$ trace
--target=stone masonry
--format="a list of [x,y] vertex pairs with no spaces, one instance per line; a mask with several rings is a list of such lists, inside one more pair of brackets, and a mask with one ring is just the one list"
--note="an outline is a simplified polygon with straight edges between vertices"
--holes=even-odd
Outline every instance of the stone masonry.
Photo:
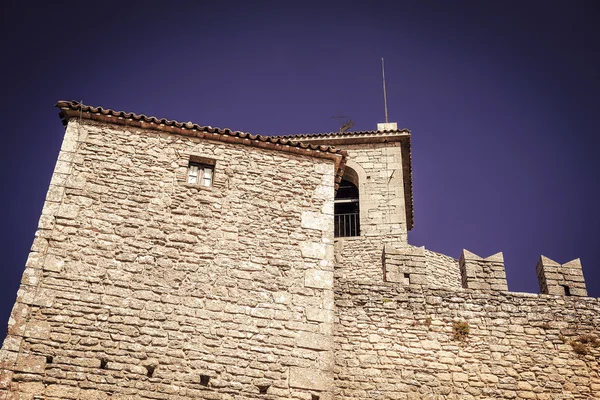
[[[9,332],[1,352],[0,398],[21,399],[153,399],[157,398],[252,399],[264,393],[269,398],[330,399],[333,385],[333,226],[332,222],[335,168],[333,159],[299,154],[101,122],[88,118],[69,118],[63,144],[9,325]],[[214,186],[206,188],[185,183],[190,155],[215,159]]]
[[581,266],[580,260],[576,259],[562,265],[542,255],[536,267],[541,293],[558,295],[587,296],[587,292]]
[[504,264],[503,253],[498,253],[484,259],[464,249],[460,259],[460,265],[463,288],[499,291],[508,291]]
[[[502,252],[484,259],[464,249],[459,260],[408,243],[407,233],[413,226],[412,181],[409,130],[392,130],[267,137],[85,106],[74,102],[59,102],[65,136],[0,354],[0,400],[110,399],[313,400],[354,399],[406,400],[411,399],[600,399],[600,301],[588,296],[580,260],[561,264],[542,256],[536,268],[542,294],[509,293]],[[334,239],[334,204],[337,184],[344,178],[359,187],[360,235]],[[206,186],[187,182],[191,164],[198,161],[210,166],[212,182]]]

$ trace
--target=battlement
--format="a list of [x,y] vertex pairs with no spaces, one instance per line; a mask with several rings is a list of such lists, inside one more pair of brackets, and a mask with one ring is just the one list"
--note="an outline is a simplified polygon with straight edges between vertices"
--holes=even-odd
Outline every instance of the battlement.
[[383,253],[383,279],[387,282],[395,282],[404,285],[427,285],[427,280],[426,259],[425,246],[421,247],[393,248],[384,246]]
[[[537,266],[542,294],[509,293],[502,252],[483,258],[464,249],[459,259],[407,244],[407,232],[412,226],[412,177],[410,171],[410,135],[408,131],[362,132],[309,136],[310,145],[285,139],[263,137],[60,102],[67,129],[0,355],[0,399],[158,399],[189,398],[254,400],[258,398],[330,400],[462,398],[586,399],[598,392],[600,299],[550,296],[587,296],[580,260],[559,264],[542,256]],[[346,152],[326,146],[328,141],[342,146]]]
[[461,280],[463,288],[499,291],[508,291],[503,254],[500,252],[486,258],[483,258],[475,254],[463,249],[459,262],[461,274]]
[[536,266],[536,270],[541,294],[545,294],[587,297],[587,291],[581,264],[580,259],[575,259],[562,265],[542,255]]

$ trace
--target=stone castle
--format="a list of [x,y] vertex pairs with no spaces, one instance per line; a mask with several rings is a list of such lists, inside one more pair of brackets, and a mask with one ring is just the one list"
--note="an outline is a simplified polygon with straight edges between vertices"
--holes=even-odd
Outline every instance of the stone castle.
[[0,399],[271,399],[327,400],[344,399],[600,399],[600,300],[588,297],[579,259],[562,265],[542,256],[537,266],[541,294],[508,293],[502,253],[483,258],[464,249],[460,260],[408,244],[407,233],[413,226],[413,213],[410,132],[385,123],[376,131],[267,137],[86,106],[75,102],[57,103],[66,131],[0,355]]

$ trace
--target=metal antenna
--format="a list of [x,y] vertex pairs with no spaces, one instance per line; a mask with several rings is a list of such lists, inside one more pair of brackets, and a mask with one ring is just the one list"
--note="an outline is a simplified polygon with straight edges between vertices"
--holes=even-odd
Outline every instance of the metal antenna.
[[349,116],[340,115],[338,116],[334,116],[330,117],[333,118],[338,119],[338,123],[340,124],[339,133],[342,133],[346,131],[355,125],[354,121],[351,120]]
[[381,58],[382,66],[383,87],[384,100],[385,118],[385,122],[388,123],[388,118],[387,101],[386,86],[385,73],[384,62],[384,58]]

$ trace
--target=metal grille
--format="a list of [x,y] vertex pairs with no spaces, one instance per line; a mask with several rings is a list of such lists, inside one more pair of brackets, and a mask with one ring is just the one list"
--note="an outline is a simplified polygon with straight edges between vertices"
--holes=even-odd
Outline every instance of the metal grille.
[[340,237],[359,236],[360,234],[359,213],[349,213],[345,214],[335,214],[334,224],[335,228],[334,233],[335,237]]

